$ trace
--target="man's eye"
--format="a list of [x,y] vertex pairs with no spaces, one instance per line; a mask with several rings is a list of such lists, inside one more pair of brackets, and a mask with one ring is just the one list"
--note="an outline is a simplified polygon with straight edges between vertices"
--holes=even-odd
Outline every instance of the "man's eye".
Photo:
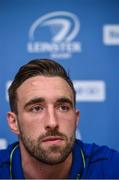
[[69,111],[70,107],[71,106],[65,105],[60,105],[59,108],[60,111],[65,111],[65,112]]
[[43,110],[44,108],[41,106],[39,105],[37,105],[32,107],[29,109],[33,112],[38,112]]

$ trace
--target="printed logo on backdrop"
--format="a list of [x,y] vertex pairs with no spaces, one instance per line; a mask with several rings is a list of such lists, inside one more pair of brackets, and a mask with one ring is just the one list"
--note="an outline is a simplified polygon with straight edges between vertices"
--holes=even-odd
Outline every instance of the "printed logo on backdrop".
[[4,138],[0,138],[0,149],[6,149],[8,144],[6,139]]
[[5,92],[6,100],[7,101],[9,101],[8,93],[8,89],[12,82],[12,80],[10,80],[6,82]]
[[57,12],[52,12],[44,15],[35,20],[32,24],[29,30],[29,41],[27,45],[27,49],[29,53],[44,53],[44,54],[48,53],[48,55],[52,58],[62,58],[64,59],[71,58],[72,55],[76,53],[80,53],[81,51],[81,43],[75,38],[79,38],[80,24],[78,17],[74,14],[70,12],[62,11],[55,11]]
[[115,25],[117,24],[113,25],[109,24],[108,25],[104,25],[103,30],[103,41],[105,45],[119,45],[119,24]]
[[89,80],[85,81],[87,80],[83,81],[84,80],[80,81],[82,80],[74,80],[73,82],[75,90],[76,90],[76,101],[79,102],[104,102],[106,99],[106,85],[104,81],[100,80]]

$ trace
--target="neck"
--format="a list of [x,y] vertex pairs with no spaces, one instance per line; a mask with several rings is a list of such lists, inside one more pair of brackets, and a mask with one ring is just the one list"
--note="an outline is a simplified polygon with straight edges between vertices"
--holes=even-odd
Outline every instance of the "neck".
[[72,154],[70,153],[66,160],[58,164],[54,165],[50,165],[43,163],[32,157],[31,156],[26,150],[22,144],[20,143],[21,154],[22,162],[22,166],[25,178],[28,179],[67,179],[68,177],[71,166],[72,160]]

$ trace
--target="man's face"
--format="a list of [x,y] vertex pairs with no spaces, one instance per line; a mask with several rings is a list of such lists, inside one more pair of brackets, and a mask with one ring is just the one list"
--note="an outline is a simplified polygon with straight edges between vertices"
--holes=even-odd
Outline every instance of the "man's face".
[[18,113],[17,117],[19,132],[20,141],[31,156],[38,160],[48,164],[55,164],[59,163],[63,161],[67,158],[71,151],[75,138],[75,132],[77,121],[79,117],[79,111],[75,110],[74,105],[74,98],[73,93],[70,87],[65,80],[59,77],[51,77],[38,76],[27,79],[17,90],[17,96],[18,98],[17,103]]

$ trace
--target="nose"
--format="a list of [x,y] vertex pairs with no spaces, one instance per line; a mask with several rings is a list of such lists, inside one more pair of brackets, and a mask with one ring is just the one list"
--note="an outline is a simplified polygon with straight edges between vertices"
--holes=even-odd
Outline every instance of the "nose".
[[48,107],[47,112],[47,116],[45,122],[45,129],[47,130],[51,130],[58,129],[59,125],[58,126],[58,121],[56,111],[54,107]]

